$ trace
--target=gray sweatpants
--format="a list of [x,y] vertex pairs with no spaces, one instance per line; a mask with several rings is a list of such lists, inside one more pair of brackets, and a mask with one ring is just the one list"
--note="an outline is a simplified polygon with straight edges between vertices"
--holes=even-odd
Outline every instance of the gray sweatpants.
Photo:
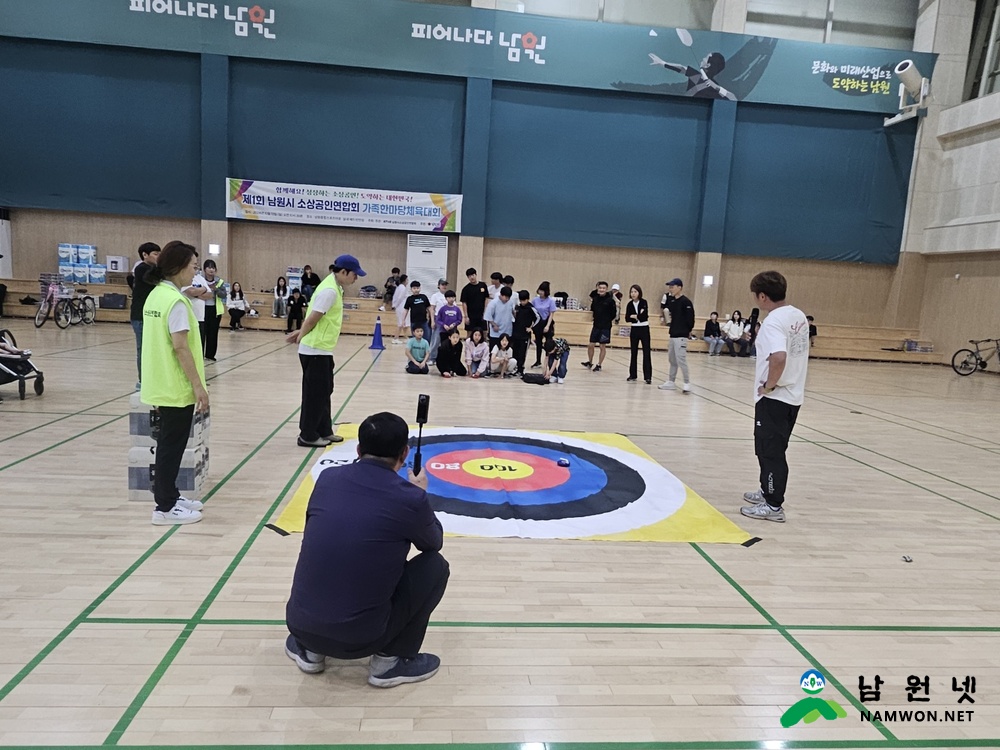
[[669,363],[669,373],[668,382],[674,382],[676,378],[678,368],[679,366],[683,377],[684,383],[690,383],[689,372],[686,357],[687,338],[669,338],[669,345],[668,353]]

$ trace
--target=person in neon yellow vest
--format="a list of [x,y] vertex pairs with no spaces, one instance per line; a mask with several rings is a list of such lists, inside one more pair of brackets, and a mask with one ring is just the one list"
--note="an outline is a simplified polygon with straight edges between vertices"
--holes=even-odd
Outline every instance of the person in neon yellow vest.
[[156,507],[152,515],[152,525],[180,525],[201,521],[203,503],[182,497],[175,484],[187,443],[195,411],[208,411],[209,401],[204,374],[202,347],[198,323],[189,300],[179,290],[191,284],[197,269],[197,253],[192,246],[179,241],[172,241],[162,249],[158,265],[148,271],[142,281],[156,285],[146,300],[143,310],[142,376],[140,395],[142,403],[159,408],[159,432],[155,454],[155,476],[152,490]]
[[332,271],[316,288],[311,297],[301,329],[286,335],[286,342],[297,344],[302,373],[302,397],[297,444],[303,447],[324,447],[332,443],[342,442],[343,438],[334,434],[331,411],[331,398],[334,387],[334,368],[333,351],[339,338],[343,319],[343,290],[367,274],[353,255],[341,255],[333,262]]

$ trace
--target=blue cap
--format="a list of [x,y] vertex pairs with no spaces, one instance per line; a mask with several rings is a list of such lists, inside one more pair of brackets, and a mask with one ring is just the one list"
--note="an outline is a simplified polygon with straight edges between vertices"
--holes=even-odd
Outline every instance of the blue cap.
[[679,286],[683,287],[683,281],[679,278],[675,278],[665,283],[668,286]]
[[366,272],[362,269],[358,260],[352,255],[345,254],[337,257],[334,263],[336,267],[355,272],[360,277],[366,276]]

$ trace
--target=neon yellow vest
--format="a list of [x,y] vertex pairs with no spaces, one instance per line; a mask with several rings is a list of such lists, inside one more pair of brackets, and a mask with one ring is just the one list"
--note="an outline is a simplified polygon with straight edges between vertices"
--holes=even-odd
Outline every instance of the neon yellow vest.
[[[215,298],[215,307],[217,316],[222,316],[225,311],[225,305],[222,298],[217,296]],[[220,276],[216,276],[215,280],[221,288],[225,284],[224,280]]]
[[[313,299],[322,290],[333,287],[338,291],[337,298],[334,304],[323,316],[316,325],[306,336],[301,339],[301,344],[315,349],[332,352],[338,341],[341,330],[343,318],[343,290],[339,285],[334,274],[330,274],[320,284],[313,293]],[[311,307],[311,301],[306,313],[307,318]]]
[[191,405],[196,402],[192,385],[183,371],[174,350],[168,324],[169,311],[179,299],[186,307],[190,326],[187,335],[187,342],[190,349],[203,387],[205,383],[202,344],[198,325],[190,301],[172,283],[161,281],[148,296],[143,311],[142,370],[140,399],[143,403],[155,406],[182,407]]

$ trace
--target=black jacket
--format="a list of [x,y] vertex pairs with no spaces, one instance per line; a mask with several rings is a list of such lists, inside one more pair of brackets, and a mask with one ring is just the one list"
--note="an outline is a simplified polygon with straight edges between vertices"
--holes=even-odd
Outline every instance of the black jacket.
[[671,319],[669,327],[669,337],[674,338],[688,338],[695,325],[695,314],[692,302],[686,296],[682,295],[676,298],[671,298],[668,294],[667,307],[670,313]]
[[632,299],[625,303],[625,311],[626,323],[643,323],[648,322],[649,318],[648,309],[648,301],[644,298],[640,298],[637,303],[638,311],[636,314]]

